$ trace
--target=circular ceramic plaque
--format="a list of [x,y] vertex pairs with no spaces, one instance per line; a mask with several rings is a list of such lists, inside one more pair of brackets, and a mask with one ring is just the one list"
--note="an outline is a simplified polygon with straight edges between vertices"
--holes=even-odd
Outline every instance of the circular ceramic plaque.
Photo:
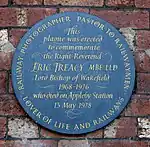
[[12,67],[12,73],[13,85],[16,96],[23,108],[35,122],[51,130],[62,133],[73,134],[78,134],[90,132],[96,130],[105,126],[118,116],[127,104],[131,96],[134,85],[135,69],[132,54],[123,36],[109,23],[95,16],[84,13],[76,12],[67,12],[48,17],[35,25],[29,30],[21,40],[14,55]]

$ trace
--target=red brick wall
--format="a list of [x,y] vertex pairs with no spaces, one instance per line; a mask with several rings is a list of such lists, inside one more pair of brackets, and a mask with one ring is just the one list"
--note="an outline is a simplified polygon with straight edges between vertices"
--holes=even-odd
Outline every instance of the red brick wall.
[[[150,138],[150,10],[150,0],[0,0],[0,147],[40,147],[146,147],[150,146],[149,140]],[[12,46],[6,46],[5,43],[11,42],[16,48],[16,46],[23,35],[32,25],[49,15],[50,15],[65,11],[81,11],[96,15],[113,24],[124,34],[134,53],[134,57],[136,66],[136,80],[134,92],[128,105],[121,115],[112,123],[108,126],[92,133],[77,136],[61,135],[47,130],[33,122],[26,114],[17,101],[13,93],[11,82],[11,62],[13,53]]]

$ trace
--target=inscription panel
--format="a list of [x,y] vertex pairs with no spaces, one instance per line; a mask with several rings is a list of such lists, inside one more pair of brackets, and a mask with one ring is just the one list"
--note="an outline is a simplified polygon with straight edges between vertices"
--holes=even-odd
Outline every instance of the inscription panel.
[[128,46],[124,38],[112,25],[97,17],[85,13],[73,12],[67,12],[48,17],[35,25],[27,32],[20,42],[17,48],[13,59],[12,72],[13,85],[16,96],[24,109],[37,123],[47,128],[61,133],[74,134],[78,134],[90,132],[100,128],[106,125],[117,117],[128,103],[134,86],[135,69],[132,55]]

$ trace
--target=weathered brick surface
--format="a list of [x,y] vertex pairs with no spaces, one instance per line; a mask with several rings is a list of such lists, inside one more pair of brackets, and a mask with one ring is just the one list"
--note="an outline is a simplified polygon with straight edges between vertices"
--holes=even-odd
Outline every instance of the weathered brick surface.
[[92,142],[90,147],[148,147],[149,145],[149,143],[145,141],[131,141],[127,140],[123,141],[122,140],[118,141],[102,141],[104,142],[100,141],[102,142],[96,141],[98,142]]
[[139,51],[135,52],[135,59],[136,71],[139,72],[150,72],[150,56],[144,51]]
[[29,147],[35,147],[33,146],[38,147],[59,147],[57,145],[57,141],[55,140],[33,140],[28,143],[30,144]]
[[47,5],[59,5],[57,4],[66,5],[81,6],[103,6],[104,2],[104,0],[81,0],[83,1],[79,0],[44,0],[44,4]]
[[9,141],[5,140],[7,141],[0,141],[0,146],[3,147],[24,147],[26,145],[24,144],[28,145],[28,144],[23,142],[21,141]]
[[11,52],[6,52],[2,51],[4,52],[0,51],[0,70],[5,70],[3,69],[8,70],[11,68],[12,55],[14,54]]
[[114,25],[116,25],[114,26],[121,28],[119,27],[124,27],[141,28],[149,28],[149,12],[147,11],[119,11],[105,10],[101,10],[91,9],[91,14],[92,14],[96,15]]
[[0,6],[4,6],[8,4],[8,0],[0,0]]
[[150,118],[138,118],[138,136],[141,138],[150,138]]
[[138,74],[137,75],[137,91],[136,89],[137,93],[141,93],[148,94],[150,93],[150,74],[140,73]]
[[107,127],[106,128],[104,131],[104,137],[107,138],[122,138],[135,137],[137,134],[137,123],[136,118],[125,117],[121,117],[123,118],[117,119]]
[[17,25],[20,26],[27,26],[27,22],[28,18],[27,17],[27,13],[25,9],[21,8],[20,8],[18,9],[17,10]]
[[137,32],[136,40],[137,48],[141,49],[145,49],[150,48],[150,31],[144,30],[140,30],[142,31],[137,31]]
[[58,142],[58,147],[86,147],[90,146],[90,145],[87,140],[62,140]]
[[29,119],[25,118],[9,118],[8,123],[8,130],[9,128],[8,134],[9,136],[19,138],[37,138],[39,137],[38,130],[38,126]]
[[10,46],[10,43],[8,41],[8,31],[7,29],[4,29],[0,30],[0,70],[9,70],[11,65],[12,53],[12,52],[14,49],[14,48],[12,49],[13,46]]
[[133,6],[134,4],[134,0],[106,0],[106,5],[111,6]]
[[4,117],[0,117],[0,138],[4,138],[6,133],[6,118]]
[[0,115],[25,115],[24,111],[23,110],[18,103],[17,99],[12,95],[0,95]]
[[9,32],[9,39],[12,44],[16,47],[23,36],[26,32],[28,30],[24,29],[11,29]]
[[13,4],[22,5],[38,5],[42,4],[42,0],[13,0]]
[[56,9],[54,8],[21,8],[23,9],[15,8],[0,8],[0,26],[4,27],[9,26],[31,26],[42,19],[46,18],[45,17],[50,15],[56,13]]
[[8,141],[0,141],[0,146],[3,147],[57,147],[57,141],[53,140],[31,140],[33,141],[26,140],[20,141],[16,140],[12,141],[10,140],[6,140]]
[[134,95],[131,100],[130,104],[128,106],[126,112],[125,110],[125,115],[128,116],[145,116],[150,115],[150,108],[149,110],[150,106],[150,96],[144,95]]
[[150,8],[150,1],[148,0],[135,0],[135,3],[136,7],[141,8]]
[[0,72],[0,94],[5,94],[6,93],[7,83],[7,73],[5,72]]
[[119,30],[125,38],[125,39],[127,42],[129,46],[130,50],[134,52],[136,48],[135,45],[135,38],[136,34],[135,30],[130,27],[126,27],[128,28],[120,28]]
[[4,45],[8,42],[8,30],[6,29],[1,29],[0,32],[0,50],[3,51],[4,49],[3,50]]

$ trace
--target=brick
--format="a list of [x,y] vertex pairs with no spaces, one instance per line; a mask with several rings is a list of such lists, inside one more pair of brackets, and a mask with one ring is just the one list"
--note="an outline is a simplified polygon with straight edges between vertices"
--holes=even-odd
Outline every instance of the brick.
[[0,146],[3,147],[4,147],[5,141],[4,140],[0,140]]
[[9,128],[8,134],[9,136],[19,138],[37,138],[39,137],[38,130],[38,126],[29,119],[27,118],[9,118],[8,121],[8,130]]
[[125,115],[128,116],[145,116],[150,115],[150,108],[149,110],[150,106],[150,96],[144,95],[134,95],[132,98],[132,100],[130,104],[128,106],[125,112]]
[[11,66],[12,53],[14,50],[13,44],[12,46],[11,44],[8,40],[8,33],[7,29],[2,29],[4,30],[0,30],[0,69],[3,70],[9,70]]
[[0,13],[1,11],[0,16],[0,27],[15,26],[17,25],[17,9],[11,8],[0,8]]
[[27,29],[11,29],[9,32],[9,41],[16,47],[23,36],[27,31]]
[[17,116],[21,115],[25,115],[25,113],[21,107],[20,106],[18,102],[14,96],[12,95],[0,95],[0,115],[6,115],[4,116],[9,115],[19,115]]
[[9,77],[9,93],[12,94],[14,93],[12,82],[11,75]]
[[34,25],[34,24],[48,16],[52,15],[52,14],[56,13],[56,9],[52,8],[30,8],[26,9],[26,11],[28,20],[27,21],[27,25],[30,26]]
[[57,141],[53,140],[34,140],[30,141],[26,139],[22,140],[24,141],[14,140],[15,141],[8,140],[4,141],[0,141],[0,146],[3,147],[57,147]]
[[150,92],[150,74],[140,73],[138,73],[137,76],[137,87],[136,92],[138,93],[149,94]]
[[6,118],[2,117],[0,117],[0,138],[4,138],[6,133]]
[[44,138],[70,138],[68,139],[82,138],[86,136],[82,135],[72,135],[62,134],[56,133],[47,129],[43,128],[41,128],[41,132],[40,133],[43,139]]
[[117,141],[100,141],[92,142],[90,147],[148,147],[149,143],[145,141],[138,141],[124,140],[119,140]]
[[27,15],[26,9],[19,8],[18,10],[17,8],[17,25],[20,26],[27,26],[27,18],[28,20]]
[[88,133],[85,137],[88,138],[103,138],[103,130],[101,129],[93,132]]
[[59,5],[57,4],[66,5],[81,6],[103,6],[104,4],[104,0],[81,0],[83,1],[79,0],[44,0],[44,4],[47,5]]
[[13,0],[13,4],[16,5],[41,5],[42,4],[42,0]]
[[119,30],[125,38],[125,39],[127,42],[129,46],[130,50],[134,52],[136,48],[135,47],[135,38],[136,34],[135,30],[129,27],[127,28],[120,28]]
[[51,131],[47,129],[43,128],[41,128],[41,132],[40,133],[43,139],[44,138],[61,138],[62,135]]
[[3,47],[8,41],[8,30],[7,29],[3,29],[1,30],[0,31],[0,50],[3,51],[4,50]]
[[150,72],[150,65],[149,67],[150,63],[150,56],[144,51],[138,51],[136,52],[135,53],[135,59],[136,71],[139,72]]
[[126,117],[121,117],[120,119],[116,119],[115,121],[105,128],[104,133],[104,137],[107,138],[122,138],[135,137],[137,134],[137,123],[136,118]]
[[140,31],[137,31],[136,40],[136,44],[139,49],[145,49],[150,48],[150,31],[144,30]]
[[148,0],[135,0],[135,6],[139,8],[150,8],[150,1]]
[[60,140],[58,143],[58,147],[86,147],[90,146],[87,140]]
[[138,128],[138,134],[139,138],[150,138],[150,118],[138,118],[138,126],[139,130]]
[[10,141],[6,140],[7,141],[3,141],[0,145],[2,145],[2,147],[25,147],[25,144],[28,145],[28,141],[23,141],[25,142],[21,141],[16,141],[18,140],[14,141]]
[[141,28],[149,28],[149,15],[148,11],[121,11],[105,10],[91,9],[91,12],[90,13],[98,16],[99,17],[112,24],[118,28],[124,27]]
[[3,6],[8,5],[8,0],[0,0],[0,6]]
[[30,143],[29,147],[59,147],[57,145],[57,141],[53,140],[33,140],[28,143]]
[[70,11],[79,12],[83,12],[88,13],[89,11],[89,9],[85,8],[60,8],[60,12],[68,12],[66,11],[72,12]]
[[106,0],[106,5],[111,6],[133,6],[134,4],[134,0]]
[[56,13],[56,9],[54,8],[0,8],[0,27],[17,26],[31,26],[36,23],[42,19],[46,18],[45,17],[53,14]]
[[0,72],[0,94],[5,94],[6,92],[7,84],[6,86],[7,82],[7,73],[5,72]]
[[9,70],[11,66],[11,62],[12,56],[14,49],[13,45],[11,45],[11,44],[8,40],[8,31],[5,29],[1,30],[0,31],[0,69],[5,70]]
[[[0,69],[3,70],[10,70],[11,69],[11,65],[13,54],[12,52],[2,52],[1,50],[0,55]],[[1,90],[0,89],[0,91],[1,91]]]

